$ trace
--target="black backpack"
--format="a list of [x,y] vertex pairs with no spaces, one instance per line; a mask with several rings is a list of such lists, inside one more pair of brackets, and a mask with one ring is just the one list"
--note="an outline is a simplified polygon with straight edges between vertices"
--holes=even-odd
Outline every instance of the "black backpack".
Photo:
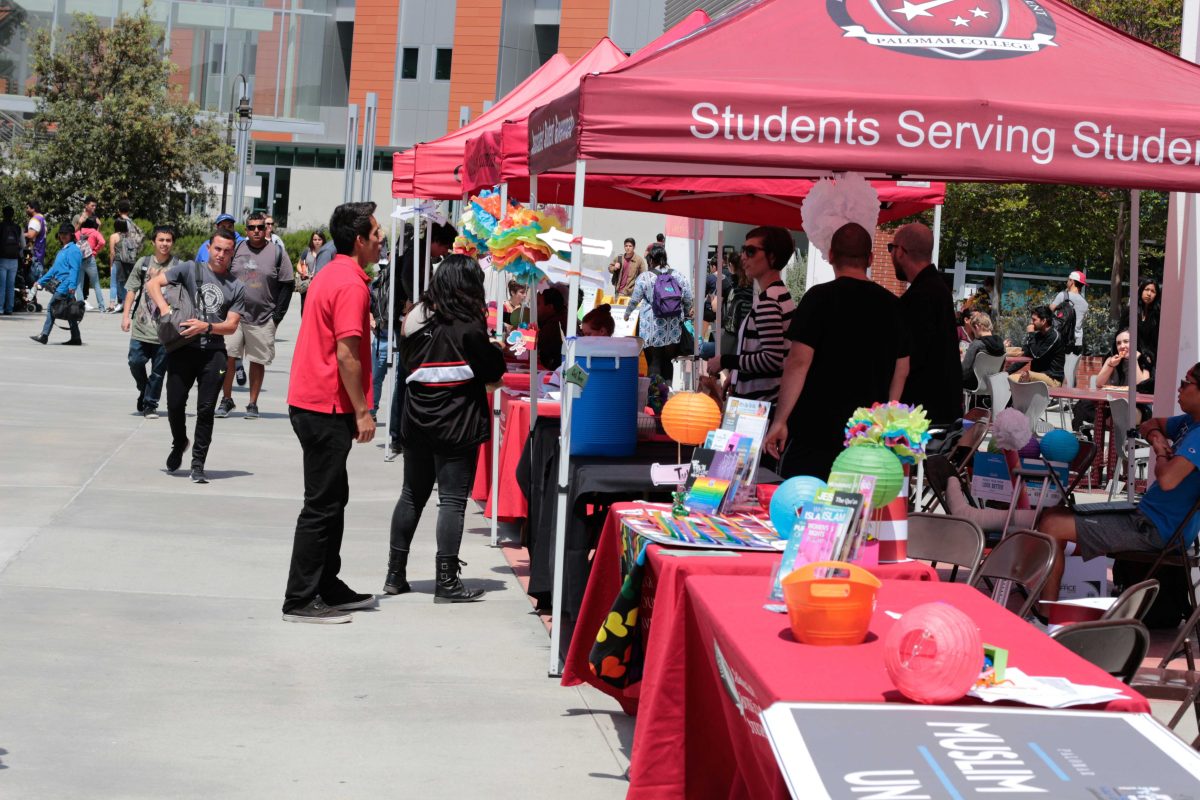
[[1053,311],[1054,325],[1068,346],[1074,345],[1077,322],[1075,308],[1068,293],[1063,302]]
[[21,256],[22,234],[20,227],[14,222],[0,223],[0,258],[11,259],[17,259]]

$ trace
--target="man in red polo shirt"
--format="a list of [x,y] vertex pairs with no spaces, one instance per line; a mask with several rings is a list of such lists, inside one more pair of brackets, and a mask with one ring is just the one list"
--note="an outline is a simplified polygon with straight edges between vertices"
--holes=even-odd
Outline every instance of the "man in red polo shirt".
[[375,435],[375,422],[371,416],[372,396],[369,314],[370,303],[366,265],[378,262],[383,232],[373,214],[377,205],[371,202],[340,204],[332,214],[329,229],[337,254],[310,284],[293,359],[288,397],[290,421],[303,449],[304,504],[297,521],[283,611],[284,621],[330,624],[351,621],[350,610],[374,607],[378,602],[373,595],[356,593],[338,578],[345,509],[349,498],[347,459],[353,442],[369,443]]

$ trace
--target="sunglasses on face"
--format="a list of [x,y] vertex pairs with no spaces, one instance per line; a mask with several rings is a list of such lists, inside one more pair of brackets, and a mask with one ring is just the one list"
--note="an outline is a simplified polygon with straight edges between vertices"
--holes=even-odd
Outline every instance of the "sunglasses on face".
[[897,249],[903,249],[904,246],[893,243],[887,243],[887,251],[889,254],[894,252]]
[[1184,378],[1186,379],[1181,380],[1179,386],[1179,390],[1182,391],[1185,387],[1190,386],[1195,386],[1200,385],[1196,381],[1189,378]]
[[247,225],[246,228],[249,231],[261,230],[265,230],[266,225]]
[[752,245],[744,245],[741,249],[741,253],[746,256],[754,257],[761,252],[766,252],[763,247]]

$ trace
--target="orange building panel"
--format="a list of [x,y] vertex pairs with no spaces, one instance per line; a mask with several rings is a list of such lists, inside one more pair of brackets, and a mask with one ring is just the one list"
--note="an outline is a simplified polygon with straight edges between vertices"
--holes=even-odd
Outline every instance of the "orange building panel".
[[561,54],[573,61],[588,51],[602,38],[609,34],[610,0],[562,0],[560,19],[558,49]]
[[401,0],[358,0],[355,4],[355,19],[348,102],[359,106],[361,115],[367,92],[375,92],[378,97],[375,142],[376,146],[388,146],[390,139],[393,101],[392,94],[397,42],[397,31]]
[[503,0],[457,0],[456,11],[453,65],[450,88],[447,130],[452,131],[458,128],[460,106],[470,106],[472,120],[482,113],[484,101],[494,100],[496,91],[500,32]]

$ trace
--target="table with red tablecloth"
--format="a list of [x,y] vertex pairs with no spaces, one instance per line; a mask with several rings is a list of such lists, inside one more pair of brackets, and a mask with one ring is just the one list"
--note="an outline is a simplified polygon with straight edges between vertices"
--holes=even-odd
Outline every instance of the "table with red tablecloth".
[[[666,548],[653,544],[648,548],[639,619],[646,642],[645,660],[646,672],[655,678],[620,689],[598,678],[589,667],[588,657],[596,638],[621,588],[623,579],[621,515],[626,511],[647,506],[640,503],[617,503],[610,509],[596,547],[586,588],[564,665],[562,684],[568,686],[586,683],[615,698],[629,715],[638,713],[639,703],[672,705],[677,702],[672,685],[655,686],[658,670],[649,668],[650,661],[672,663],[679,657],[678,615],[676,611],[682,598],[684,579],[692,574],[759,575],[761,598],[765,601],[770,581],[781,557],[779,553],[729,551],[714,555],[685,548]],[[936,570],[921,562],[872,566],[871,572],[884,579],[937,580]],[[652,627],[652,620],[662,620],[658,626]]]
[[[529,398],[501,392],[501,408],[498,497],[500,517],[504,519],[516,519],[526,517],[528,513],[527,500],[516,483],[516,468],[529,435],[531,404]],[[485,516],[491,517],[491,464],[492,442],[481,444],[471,498],[485,505]],[[550,400],[538,399],[538,415],[558,418],[561,414],[560,403]],[[528,391],[528,374],[523,388]],[[505,377],[507,383],[511,373]]]
[[[883,642],[894,621],[885,611],[903,613],[924,602],[947,602],[965,611],[978,625],[984,641],[1009,649],[1009,663],[1028,674],[1062,676],[1076,683],[1122,689],[1129,697],[1090,710],[1150,712],[1146,699],[967,585],[937,582],[883,581],[867,641],[861,645],[825,647],[797,643],[792,636],[787,616],[763,609],[763,586],[760,576],[696,575],[687,578],[675,624],[684,639],[672,664],[647,662],[644,685],[652,679],[651,668],[664,672],[658,682],[672,684],[679,699],[673,706],[643,704],[638,719],[631,759],[629,798],[788,798],[788,792],[760,723],[759,712],[777,702],[871,703],[908,701],[895,689],[883,666]],[[741,702],[736,705],[727,686],[735,687]],[[962,703],[980,702],[968,697]]]

